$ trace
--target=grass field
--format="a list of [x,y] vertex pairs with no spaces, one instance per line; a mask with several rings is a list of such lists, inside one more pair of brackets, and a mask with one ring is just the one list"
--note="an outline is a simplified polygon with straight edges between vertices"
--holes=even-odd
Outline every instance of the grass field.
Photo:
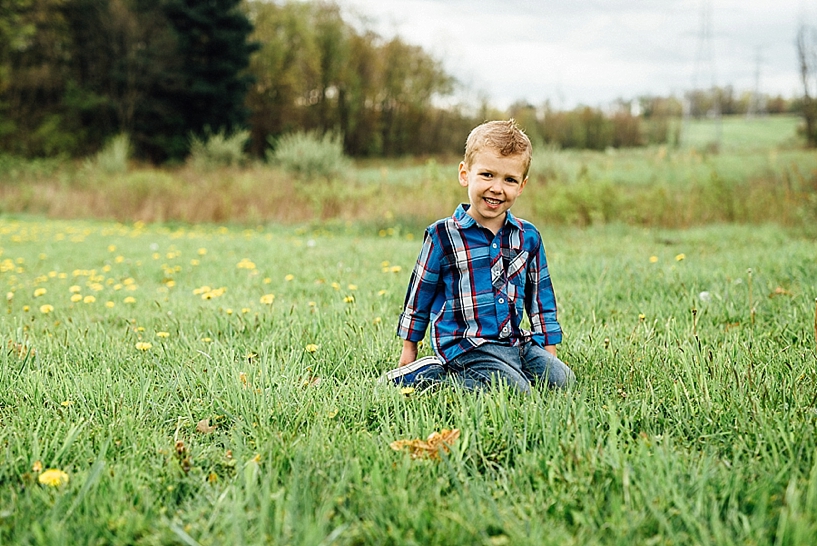
[[[566,339],[559,353],[577,372],[578,386],[569,392],[536,391],[527,399],[501,390],[476,395],[449,390],[418,394],[375,384],[377,376],[394,365],[400,346],[393,333],[421,233],[359,225],[329,229],[262,227],[254,229],[104,223],[0,217],[0,278],[7,288],[7,312],[0,318],[4,348],[0,370],[0,538],[1,544],[812,544],[817,543],[817,374],[815,363],[817,267],[814,241],[776,226],[711,226],[681,231],[620,226],[548,227],[544,231]],[[461,436],[435,458],[414,458],[389,446],[394,441],[422,439],[445,429],[458,429]]]

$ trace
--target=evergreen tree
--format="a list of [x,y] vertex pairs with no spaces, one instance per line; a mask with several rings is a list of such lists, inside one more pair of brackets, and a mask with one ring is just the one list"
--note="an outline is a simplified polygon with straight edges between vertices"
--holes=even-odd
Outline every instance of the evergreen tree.
[[176,42],[173,59],[168,59],[164,74],[148,95],[152,98],[143,103],[134,119],[136,136],[153,160],[180,159],[187,153],[190,134],[203,135],[208,131],[233,130],[244,126],[248,115],[245,105],[245,96],[252,79],[244,70],[248,67],[250,54],[257,48],[247,40],[253,28],[246,16],[239,8],[240,0],[166,0],[161,6]]

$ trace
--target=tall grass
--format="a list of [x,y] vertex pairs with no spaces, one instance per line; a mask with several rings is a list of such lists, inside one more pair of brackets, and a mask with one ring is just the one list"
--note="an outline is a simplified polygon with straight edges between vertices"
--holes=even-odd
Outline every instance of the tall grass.
[[[335,136],[292,135],[281,141],[270,155],[271,164],[234,165],[243,154],[241,134],[229,139],[230,161],[220,162],[218,152],[202,152],[191,164],[174,168],[141,167],[113,173],[76,168],[68,162],[47,171],[39,167],[24,168],[10,160],[6,171],[0,157],[0,212],[27,212],[63,218],[92,217],[125,221],[235,222],[247,225],[317,221],[364,222],[384,227],[395,219],[404,227],[422,225],[447,215],[466,196],[456,181],[457,158],[438,158],[360,161],[351,167]],[[771,223],[813,231],[817,223],[817,157],[812,152],[786,146],[794,123],[789,119],[729,120],[723,133],[731,135],[717,155],[690,145],[679,149],[663,147],[597,152],[536,148],[528,185],[514,212],[543,225],[588,225],[610,223],[663,227],[686,227],[716,222]],[[741,127],[752,139],[740,141]],[[707,131],[701,124],[695,126],[703,135]]]
[[[811,544],[817,540],[817,463],[814,298],[817,287],[813,243],[776,227],[720,226],[681,231],[618,226],[543,228],[566,337],[559,353],[578,373],[578,388],[567,392],[536,391],[526,399],[501,390],[475,395],[447,389],[419,395],[376,385],[378,374],[394,365],[400,346],[393,332],[421,232],[384,234],[365,226],[332,229],[151,226],[0,218],[0,278],[9,292],[0,322],[5,350],[0,355],[0,539],[3,543],[396,544]],[[439,461],[415,460],[388,447],[393,440],[422,438],[443,428],[458,428],[462,435]],[[36,478],[48,467],[64,470],[71,480],[62,487],[41,486]]]

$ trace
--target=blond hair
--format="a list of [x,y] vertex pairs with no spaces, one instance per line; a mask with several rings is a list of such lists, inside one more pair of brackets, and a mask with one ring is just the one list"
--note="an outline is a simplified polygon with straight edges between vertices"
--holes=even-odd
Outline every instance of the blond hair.
[[502,120],[488,121],[474,128],[470,133],[466,141],[464,162],[467,167],[471,167],[477,154],[488,147],[503,156],[521,155],[525,166],[523,176],[527,177],[531,161],[532,149],[531,142],[523,130],[519,128],[515,120],[512,118],[506,121]]

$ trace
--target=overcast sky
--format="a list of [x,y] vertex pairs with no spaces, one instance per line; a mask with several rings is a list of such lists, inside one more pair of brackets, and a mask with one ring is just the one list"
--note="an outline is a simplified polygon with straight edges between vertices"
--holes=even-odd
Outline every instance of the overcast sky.
[[758,72],[760,92],[791,97],[799,93],[795,37],[799,23],[817,24],[817,3],[800,0],[384,0],[340,0],[350,21],[365,19],[368,26],[386,38],[396,35],[421,47],[443,62],[446,71],[463,84],[463,97],[476,102],[481,95],[500,108],[520,99],[539,105],[548,99],[556,107],[569,108],[579,104],[602,106],[619,98],[630,99],[642,95],[679,95],[696,84],[701,87],[732,85],[737,91],[753,91]]

